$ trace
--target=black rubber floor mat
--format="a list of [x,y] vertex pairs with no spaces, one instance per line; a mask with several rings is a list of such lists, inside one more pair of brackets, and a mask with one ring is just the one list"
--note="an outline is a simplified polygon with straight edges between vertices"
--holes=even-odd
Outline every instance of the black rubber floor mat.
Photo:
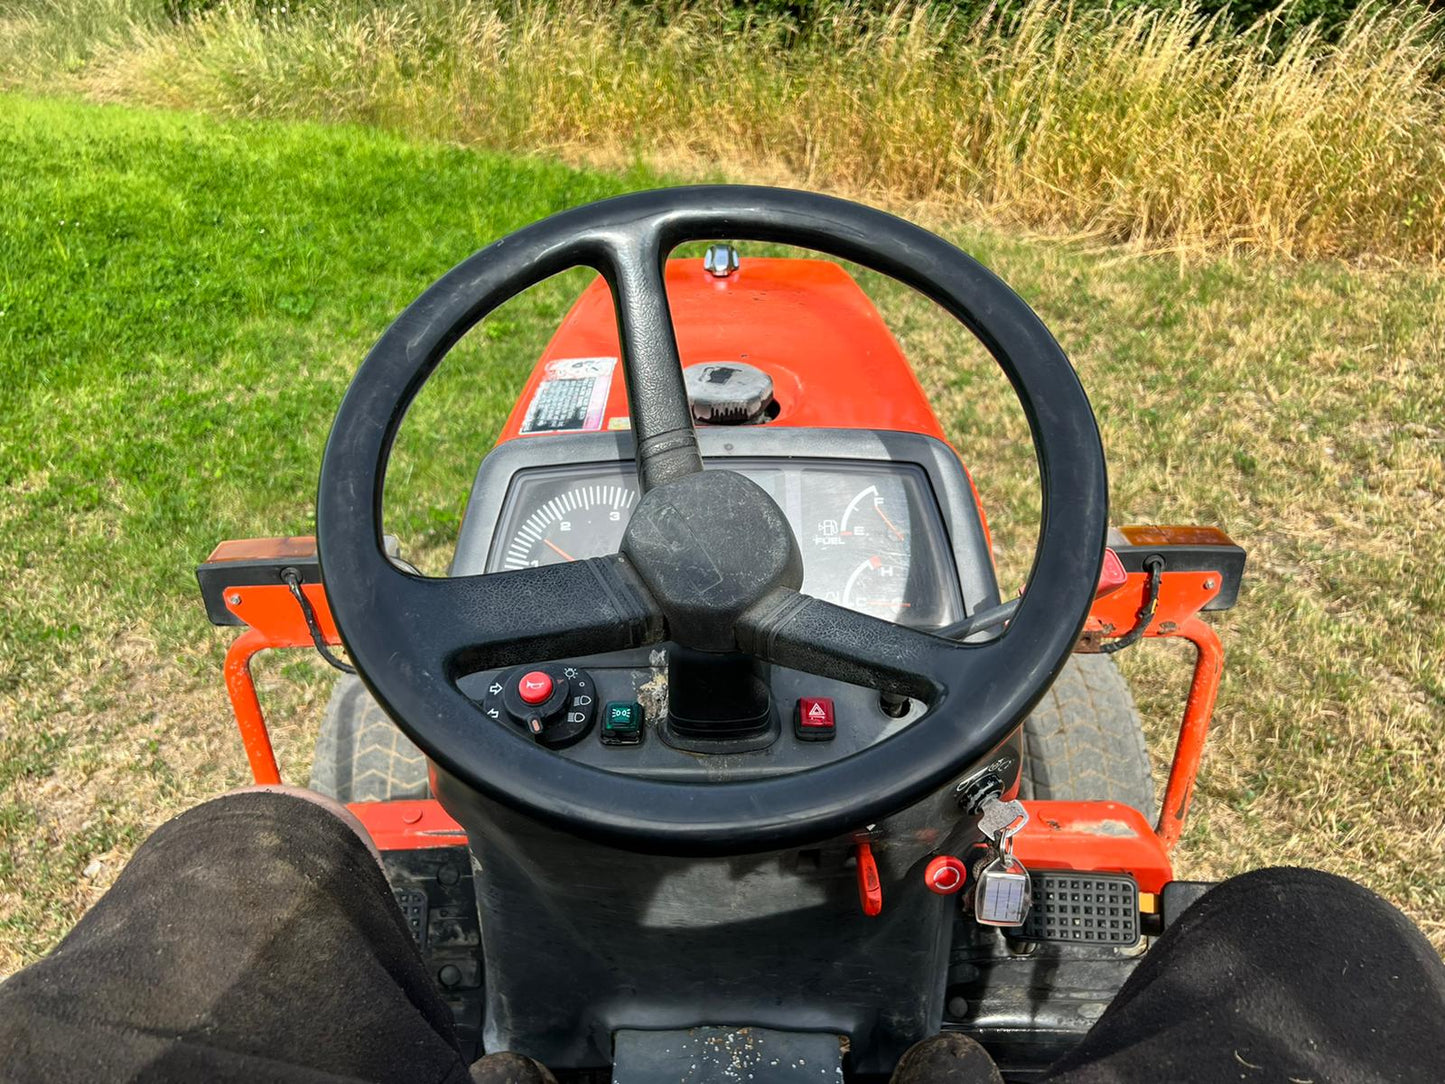
[[1019,934],[1022,940],[1096,944],[1124,947],[1136,944],[1140,936],[1138,887],[1133,878],[1125,874],[1066,871],[1032,870],[1032,905]]

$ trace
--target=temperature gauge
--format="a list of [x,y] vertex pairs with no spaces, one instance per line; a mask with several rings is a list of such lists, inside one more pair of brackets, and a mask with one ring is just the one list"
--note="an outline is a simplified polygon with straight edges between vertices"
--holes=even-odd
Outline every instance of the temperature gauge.
[[851,572],[841,593],[841,604],[847,608],[892,620],[899,620],[912,605],[907,596],[908,565],[906,556],[901,562],[894,558],[871,554]]

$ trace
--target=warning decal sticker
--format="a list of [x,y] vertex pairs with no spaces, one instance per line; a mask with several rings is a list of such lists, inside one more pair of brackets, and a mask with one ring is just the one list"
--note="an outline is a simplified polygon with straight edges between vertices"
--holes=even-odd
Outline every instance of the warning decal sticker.
[[547,364],[543,381],[539,384],[528,408],[520,430],[521,434],[573,431],[593,431],[601,429],[616,360],[611,357],[557,359]]

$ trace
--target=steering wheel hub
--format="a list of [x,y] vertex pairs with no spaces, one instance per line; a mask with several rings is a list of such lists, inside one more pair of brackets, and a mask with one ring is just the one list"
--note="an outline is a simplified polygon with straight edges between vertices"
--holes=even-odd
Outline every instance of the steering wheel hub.
[[765,597],[779,588],[798,590],[804,577],[801,551],[783,512],[759,485],[734,471],[718,470],[687,475],[646,493],[635,510],[621,544],[621,552],[631,561],[663,613],[674,640],[686,647],[715,652],[736,651],[736,624]]

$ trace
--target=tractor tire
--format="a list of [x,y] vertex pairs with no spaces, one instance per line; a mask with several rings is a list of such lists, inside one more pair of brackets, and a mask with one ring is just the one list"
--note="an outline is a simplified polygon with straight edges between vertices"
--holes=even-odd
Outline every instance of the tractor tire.
[[310,780],[310,788],[344,803],[406,799],[423,799],[429,797],[427,766],[423,753],[403,735],[355,676],[345,674],[338,679],[325,713],[317,742]]
[[1150,762],[1140,721],[1127,683],[1111,659],[1101,654],[1072,654],[1054,684],[1024,723],[1020,797],[1033,799],[1110,800],[1130,805],[1152,820],[1156,810]]

